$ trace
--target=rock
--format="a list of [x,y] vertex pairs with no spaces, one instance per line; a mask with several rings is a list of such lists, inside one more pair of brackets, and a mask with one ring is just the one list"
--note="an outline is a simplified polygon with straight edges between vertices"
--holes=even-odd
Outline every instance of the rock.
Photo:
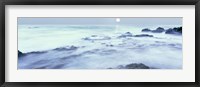
[[115,45],[109,44],[111,45],[106,44],[107,47],[113,47]]
[[160,27],[159,26],[156,30],[152,30],[153,33],[161,33],[165,31],[164,28]]
[[141,63],[131,63],[133,64],[129,64],[124,67],[127,69],[149,69],[151,68]]
[[71,45],[73,46],[67,47],[69,48],[64,47],[56,48],[52,50],[63,51],[67,51],[74,50],[78,49],[78,47]]
[[151,32],[151,30],[147,28],[143,29],[142,28],[142,32]]
[[20,57],[24,55],[21,51],[18,50],[18,57]]
[[25,54],[22,55],[36,54],[41,54],[49,52],[47,51],[31,51],[33,52],[29,52]]
[[84,37],[86,38],[83,38],[83,40],[92,40],[88,37]]
[[[149,69],[151,68],[147,66],[142,63],[132,63],[124,66],[122,65],[117,66],[116,68],[119,69]],[[112,69],[113,69],[113,68],[112,67]]]
[[133,37],[153,37],[153,35],[143,34],[139,34],[141,35],[136,35]]
[[177,27],[173,28],[173,30],[177,32],[182,33],[182,27]]
[[171,28],[167,30],[166,30],[165,34],[182,34],[182,27],[176,27],[172,29],[173,28]]
[[132,33],[128,32],[124,33],[127,35],[132,35]]
[[91,37],[97,37],[97,35],[91,35]]
[[175,31],[174,30],[170,28],[171,29],[166,30],[165,34],[175,34]]
[[129,37],[133,37],[132,33],[128,32],[127,32],[119,36],[117,37],[119,38],[124,38]]

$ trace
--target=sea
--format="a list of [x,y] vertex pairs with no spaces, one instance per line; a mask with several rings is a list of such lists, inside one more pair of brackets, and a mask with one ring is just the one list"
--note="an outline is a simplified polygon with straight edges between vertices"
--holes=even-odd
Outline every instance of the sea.
[[[18,56],[18,69],[104,69],[115,68],[121,65],[125,65],[133,63],[141,63],[153,68],[154,69],[182,69],[183,60],[182,49],[182,35],[165,34],[165,32],[159,33],[146,32],[142,32],[142,29],[147,28],[154,30],[158,27],[163,27],[165,30],[171,28],[175,27],[179,27],[182,25],[166,25],[144,26],[120,25],[18,25],[18,51],[22,52],[24,56]],[[142,34],[154,35],[151,37],[133,37],[136,35],[140,35]],[[119,37],[127,34],[133,35],[133,36]]]

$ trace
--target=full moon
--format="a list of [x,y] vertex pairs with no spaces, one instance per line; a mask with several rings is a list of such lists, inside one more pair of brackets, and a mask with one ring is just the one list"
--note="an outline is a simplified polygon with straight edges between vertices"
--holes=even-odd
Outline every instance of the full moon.
[[116,18],[116,22],[120,22],[120,18]]

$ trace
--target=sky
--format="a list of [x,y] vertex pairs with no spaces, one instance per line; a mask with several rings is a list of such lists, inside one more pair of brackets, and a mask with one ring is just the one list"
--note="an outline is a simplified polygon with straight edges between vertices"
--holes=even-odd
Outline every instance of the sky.
[[[64,17],[66,18],[52,17],[53,18],[49,17],[19,17],[18,20],[18,24],[21,25],[58,25],[56,24],[63,25],[117,25],[115,24],[122,25],[139,25],[137,26],[146,25],[182,25],[182,17],[111,17],[113,18],[109,17],[76,17]],[[118,20],[119,20],[120,18],[120,21],[115,21]]]

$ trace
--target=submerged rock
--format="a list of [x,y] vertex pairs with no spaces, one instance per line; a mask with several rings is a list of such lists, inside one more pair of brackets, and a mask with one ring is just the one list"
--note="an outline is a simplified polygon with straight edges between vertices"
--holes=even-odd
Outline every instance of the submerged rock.
[[24,55],[35,54],[41,54],[49,52],[47,51],[32,51],[34,52],[29,52],[24,54]]
[[71,45],[73,46],[67,47],[69,48],[63,47],[52,49],[55,50],[60,51],[64,51],[77,50],[78,48],[78,47]]
[[106,43],[106,47],[113,47],[115,45],[109,44],[111,45],[107,44]]
[[133,37],[153,37],[153,35],[143,34],[139,34],[141,35],[136,35]]
[[91,37],[97,37],[97,35],[91,35]]
[[117,37],[119,38],[124,38],[129,37],[133,37],[132,33],[131,32],[127,32],[119,36]]
[[108,36],[101,36],[93,35],[90,37],[86,37],[82,39],[85,40],[92,41],[99,40],[110,40],[112,38]]
[[156,30],[152,30],[153,33],[161,33],[165,31],[164,28],[160,27],[159,26]]
[[151,32],[151,30],[147,28],[143,29],[142,28],[142,32]]

